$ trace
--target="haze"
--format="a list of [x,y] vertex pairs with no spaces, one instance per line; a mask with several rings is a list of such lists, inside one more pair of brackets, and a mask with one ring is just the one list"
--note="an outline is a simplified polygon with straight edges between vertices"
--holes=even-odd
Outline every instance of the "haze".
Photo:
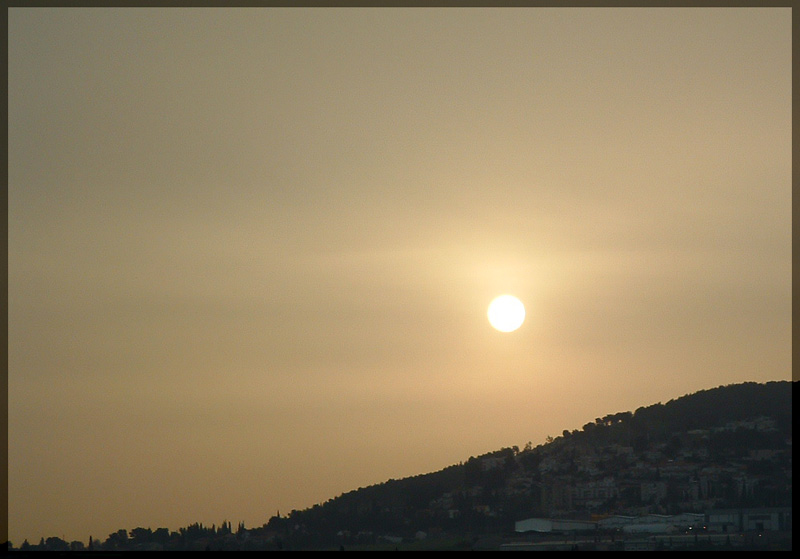
[[[9,538],[15,546],[50,536],[86,542],[122,529],[244,522],[249,528],[370,484],[431,472],[507,446],[536,444],[600,417],[726,384],[791,379],[791,8],[680,9],[424,8],[277,9],[11,8],[8,12],[8,380]],[[497,332],[485,318],[488,303],[505,292],[525,302],[526,322],[514,333]]]

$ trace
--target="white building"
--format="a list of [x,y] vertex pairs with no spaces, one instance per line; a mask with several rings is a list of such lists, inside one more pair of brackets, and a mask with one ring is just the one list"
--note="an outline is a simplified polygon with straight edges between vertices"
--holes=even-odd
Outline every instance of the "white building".
[[529,532],[552,533],[584,531],[591,531],[597,529],[597,522],[575,520],[559,519],[535,518],[515,522],[515,532]]
[[623,533],[632,534],[668,534],[677,532],[677,528],[673,525],[667,523],[657,522],[655,523],[634,523],[623,526],[622,529]]
[[632,524],[635,520],[635,516],[619,515],[612,515],[598,521],[599,527],[603,529],[621,529],[624,525]]

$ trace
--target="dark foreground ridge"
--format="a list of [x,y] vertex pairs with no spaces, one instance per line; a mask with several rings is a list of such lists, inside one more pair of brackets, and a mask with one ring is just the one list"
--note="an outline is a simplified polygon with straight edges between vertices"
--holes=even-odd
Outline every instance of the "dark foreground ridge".
[[610,414],[534,446],[504,448],[434,472],[360,488],[305,510],[275,515],[260,527],[246,528],[242,522],[234,530],[228,520],[210,527],[197,523],[178,530],[139,528],[114,532],[103,541],[69,542],[53,537],[9,547],[13,551],[93,552],[93,556],[132,550],[538,550],[791,550],[792,464],[792,381],[727,385],[626,412]]

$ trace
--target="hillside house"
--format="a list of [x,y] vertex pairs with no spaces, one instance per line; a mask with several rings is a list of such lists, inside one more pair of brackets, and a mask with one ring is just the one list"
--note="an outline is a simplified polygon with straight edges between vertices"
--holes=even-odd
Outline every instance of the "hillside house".
[[515,522],[515,532],[522,533],[528,532],[549,533],[570,533],[592,531],[596,530],[598,522],[589,521],[542,518],[530,518]]

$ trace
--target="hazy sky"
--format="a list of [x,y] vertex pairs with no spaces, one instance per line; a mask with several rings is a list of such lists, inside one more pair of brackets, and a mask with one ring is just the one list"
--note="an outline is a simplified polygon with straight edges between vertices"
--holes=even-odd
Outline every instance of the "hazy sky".
[[[787,8],[184,9],[12,9],[8,10],[9,180],[8,209],[9,537],[14,545],[51,536],[86,542],[125,529],[244,521],[249,528],[367,485],[439,470],[480,454],[579,429],[590,420],[726,384],[791,379],[791,10]],[[491,328],[485,312],[493,296],[510,292],[524,301],[528,315],[520,330],[505,334]]]

